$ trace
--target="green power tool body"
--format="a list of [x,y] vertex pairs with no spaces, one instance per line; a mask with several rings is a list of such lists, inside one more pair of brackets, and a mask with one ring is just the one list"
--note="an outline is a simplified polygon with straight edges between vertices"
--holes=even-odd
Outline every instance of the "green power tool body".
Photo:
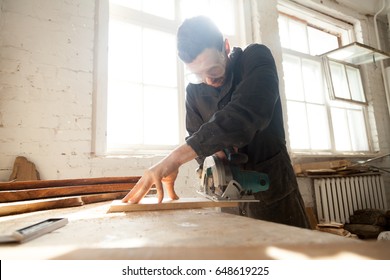
[[267,174],[248,170],[244,170],[238,165],[233,163],[227,159],[221,159],[214,155],[206,158],[203,164],[203,167],[201,179],[201,184],[199,192],[206,197],[215,201],[225,201],[256,202],[254,194],[258,192],[269,190],[269,178]]

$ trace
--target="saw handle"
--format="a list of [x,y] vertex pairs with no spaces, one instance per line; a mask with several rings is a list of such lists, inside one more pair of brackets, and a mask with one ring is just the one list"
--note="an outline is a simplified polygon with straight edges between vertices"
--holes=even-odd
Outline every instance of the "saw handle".
[[235,147],[230,147],[225,149],[224,150],[224,151],[227,157],[227,160],[231,163],[235,165],[239,165],[247,163],[248,159],[248,157],[246,154],[238,152],[233,148]]

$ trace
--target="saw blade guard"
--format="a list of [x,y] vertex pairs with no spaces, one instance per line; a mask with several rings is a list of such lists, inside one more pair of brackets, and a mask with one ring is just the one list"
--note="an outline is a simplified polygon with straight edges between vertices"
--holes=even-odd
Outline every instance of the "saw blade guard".
[[269,188],[269,178],[267,174],[255,171],[247,170],[242,170],[237,166],[231,166],[231,171],[233,175],[234,180],[236,180],[241,186],[244,190],[248,192],[255,193],[268,190]]
[[212,196],[235,198],[239,196],[253,195],[255,193],[268,190],[269,186],[269,179],[267,174],[254,171],[245,170],[241,170],[238,166],[229,164],[228,161],[220,159],[215,156],[210,156],[205,159],[203,166],[203,170],[201,182],[200,192],[207,195]]
[[226,187],[233,178],[230,169],[226,163],[215,156],[210,156],[205,159],[203,165],[203,171],[201,181],[201,189],[200,191],[208,195],[216,195],[221,196],[225,191]]

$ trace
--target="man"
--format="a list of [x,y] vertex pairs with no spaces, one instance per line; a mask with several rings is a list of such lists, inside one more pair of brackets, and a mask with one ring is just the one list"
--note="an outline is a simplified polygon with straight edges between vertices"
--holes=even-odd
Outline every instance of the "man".
[[178,54],[190,72],[186,100],[186,125],[189,135],[186,139],[186,143],[177,148],[161,161],[147,170],[133,189],[124,197],[123,202],[138,203],[154,184],[157,189],[159,203],[163,198],[162,182],[166,186],[169,196],[173,199],[179,199],[174,190],[174,183],[179,167],[190,160],[196,159],[201,166],[205,157],[215,154],[222,157],[225,150],[232,150],[247,155],[248,161],[241,168],[267,173],[270,180],[269,190],[254,194],[259,203],[240,203],[240,214],[249,217],[306,228],[309,227],[304,206],[286,147],[281,104],[278,86],[278,77],[274,60],[268,48],[259,44],[251,44],[244,50],[235,47],[231,53],[228,41],[223,39],[222,34],[210,19],[200,16],[185,20],[178,30]]

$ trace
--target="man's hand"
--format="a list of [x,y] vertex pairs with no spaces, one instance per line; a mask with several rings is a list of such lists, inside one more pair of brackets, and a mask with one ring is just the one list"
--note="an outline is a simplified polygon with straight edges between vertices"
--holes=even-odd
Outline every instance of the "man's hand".
[[169,176],[162,178],[159,174],[158,170],[158,166],[155,166],[143,172],[145,173],[133,188],[122,200],[122,202],[126,202],[137,203],[147,194],[153,185],[155,186],[157,191],[158,203],[161,203],[164,197],[163,182],[166,187],[168,194],[171,199],[180,199],[177,195],[174,190],[174,183],[177,177],[178,171],[173,172]]
[[166,186],[168,194],[171,199],[178,199],[178,197],[174,190],[174,183],[177,177],[179,167],[183,164],[193,159],[197,156],[193,149],[188,144],[183,144],[170,153],[170,154],[157,164],[146,170],[141,178],[133,188],[121,201],[124,202],[138,203],[149,191],[153,185],[155,186],[157,191],[158,203],[161,203],[164,197],[163,184]]

